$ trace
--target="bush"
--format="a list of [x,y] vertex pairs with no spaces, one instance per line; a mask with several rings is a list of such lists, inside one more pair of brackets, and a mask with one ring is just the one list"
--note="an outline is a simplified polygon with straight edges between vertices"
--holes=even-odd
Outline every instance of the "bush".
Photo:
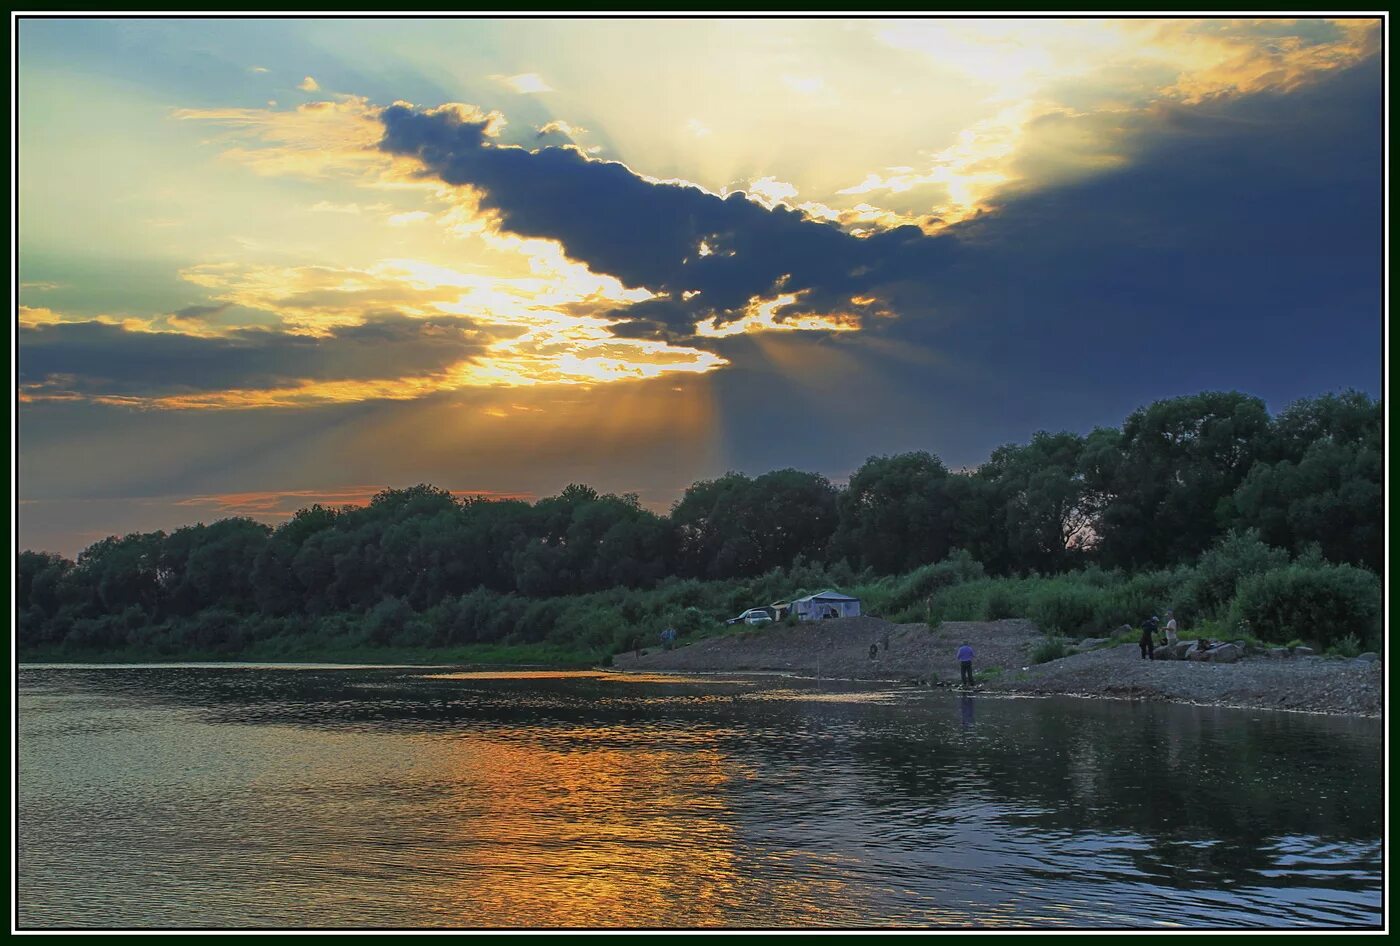
[[987,589],[983,611],[985,620],[998,620],[1010,618],[1025,617],[1028,610],[1028,603],[1025,595],[1017,594],[1012,584],[1007,582],[998,582]]
[[1062,637],[1048,637],[1032,649],[1031,656],[1031,663],[1038,664],[1060,659],[1069,655],[1066,641]]
[[379,645],[387,645],[404,629],[413,612],[407,602],[397,597],[390,597],[382,600],[367,613],[364,620],[364,627],[370,641]]
[[1274,569],[1242,580],[1230,612],[1230,626],[1237,626],[1241,620],[1248,620],[1253,633],[1265,640],[1280,641],[1296,638],[1311,640],[1325,647],[1341,641],[1349,635],[1359,635],[1360,640],[1379,643],[1381,627],[1381,589],[1378,577],[1367,570],[1347,565],[1296,564]]
[[1361,643],[1355,634],[1348,634],[1332,645],[1328,650],[1328,654],[1342,657],[1353,658],[1358,656],[1362,651]]
[[1182,589],[1176,608],[1179,618],[1183,615],[1189,618],[1220,616],[1227,611],[1241,580],[1253,575],[1288,566],[1288,552],[1262,543],[1256,530],[1231,532],[1203,554]]
[[1091,625],[1098,609],[1099,596],[1091,589],[1081,587],[1064,580],[1050,582],[1031,597],[1028,615],[1040,629],[1050,635],[1066,635],[1078,633]]

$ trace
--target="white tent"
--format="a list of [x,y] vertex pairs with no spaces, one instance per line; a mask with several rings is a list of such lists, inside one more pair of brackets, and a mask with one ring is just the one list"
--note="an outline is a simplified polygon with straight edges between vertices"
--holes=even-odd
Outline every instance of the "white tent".
[[820,593],[797,599],[792,602],[792,613],[796,615],[800,621],[815,621],[835,617],[852,617],[860,615],[860,599],[829,590]]

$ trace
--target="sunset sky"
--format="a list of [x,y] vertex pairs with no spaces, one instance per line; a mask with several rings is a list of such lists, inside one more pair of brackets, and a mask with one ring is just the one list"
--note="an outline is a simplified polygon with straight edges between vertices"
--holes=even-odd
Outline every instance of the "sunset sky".
[[1350,387],[1381,394],[1382,38],[1378,20],[59,20],[23,19],[18,27],[20,546],[70,554],[106,535],[249,514],[273,523],[310,502],[357,502],[381,487],[430,482],[457,492],[542,496],[579,481],[665,509],[694,479],[792,466],[843,479],[869,455],[927,448],[957,469],[1040,429],[1088,431],[1155,399],[1210,389],[1242,389],[1278,409],[1294,399]]

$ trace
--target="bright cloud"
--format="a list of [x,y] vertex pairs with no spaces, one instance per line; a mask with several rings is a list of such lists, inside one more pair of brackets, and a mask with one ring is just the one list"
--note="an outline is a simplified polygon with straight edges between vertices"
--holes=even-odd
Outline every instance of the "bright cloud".
[[549,92],[554,91],[540,75],[535,73],[525,73],[512,76],[493,76],[492,78],[500,82],[518,93],[527,94]]
[[[872,198],[902,216],[912,213],[936,227],[958,222],[997,205],[998,196],[1017,190],[1050,186],[1125,165],[1132,157],[1131,116],[1147,119],[1160,104],[1193,105],[1235,95],[1286,91],[1373,53],[1379,41],[1378,20],[1025,20],[1011,19],[901,21],[876,28],[876,36],[890,46],[923,54],[940,68],[956,70],[983,85],[995,112],[962,130],[952,144],[936,149],[922,165],[873,171],[837,195]],[[1054,136],[1073,123],[1074,139]]]

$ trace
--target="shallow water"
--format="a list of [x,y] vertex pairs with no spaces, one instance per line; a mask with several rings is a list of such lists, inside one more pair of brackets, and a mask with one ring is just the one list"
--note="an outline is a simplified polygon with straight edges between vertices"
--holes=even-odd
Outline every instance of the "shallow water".
[[1379,722],[1153,704],[997,698],[769,678],[626,677],[614,674],[459,672],[417,668],[107,667],[20,669],[19,918],[21,927],[270,927],[763,927],[1009,926],[1126,927],[1374,926],[1380,923],[1382,790]]

